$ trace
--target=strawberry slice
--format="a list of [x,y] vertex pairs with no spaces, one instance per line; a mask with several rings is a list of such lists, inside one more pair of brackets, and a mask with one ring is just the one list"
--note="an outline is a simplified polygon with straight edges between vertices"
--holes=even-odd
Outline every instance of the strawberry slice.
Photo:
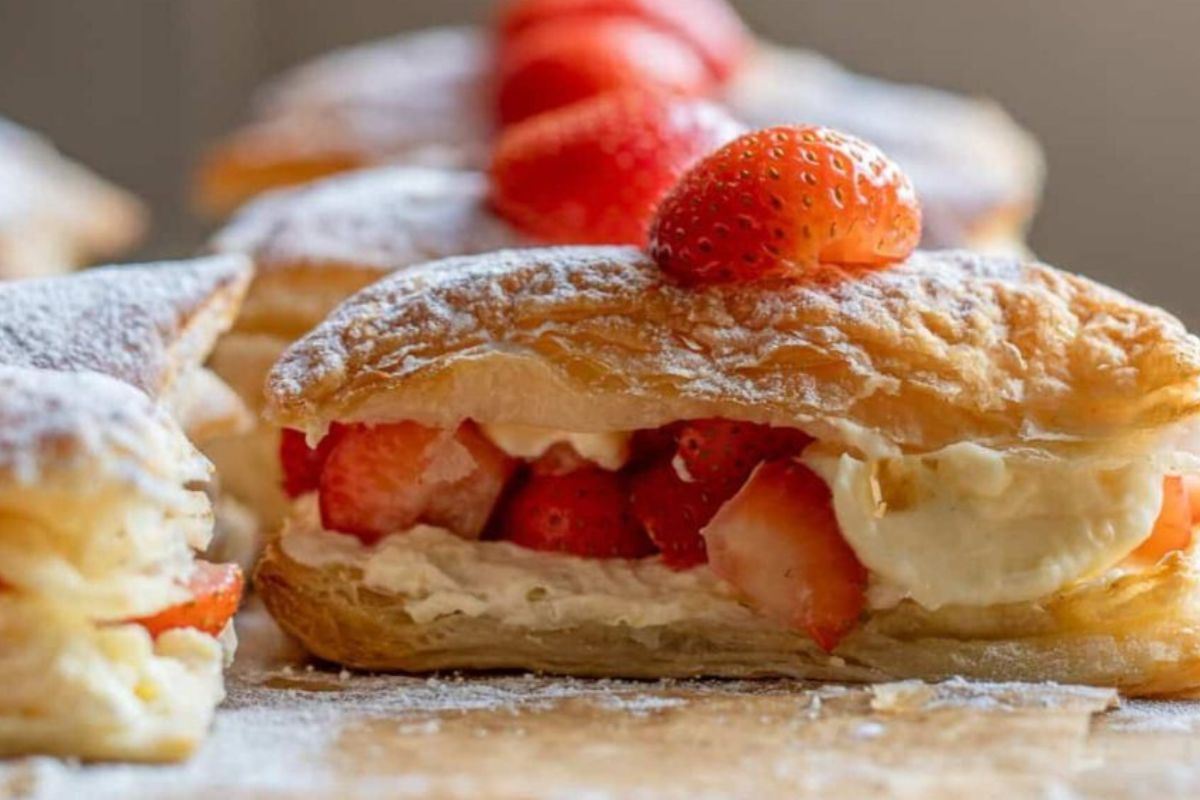
[[502,11],[499,22],[502,35],[507,40],[548,22],[570,18],[593,22],[598,19],[620,17],[639,20],[680,38],[692,46],[702,58],[715,78],[722,81],[732,77],[751,47],[751,36],[734,9],[725,0],[513,0]]
[[410,421],[376,426],[357,425],[345,428],[329,454],[320,478],[319,497],[323,525],[328,529],[356,536],[369,545],[388,534],[405,530],[421,521],[443,526],[466,538],[477,538],[482,532],[515,464],[467,423],[454,432],[429,428]]
[[1184,479],[1180,476],[1169,476],[1164,479],[1162,508],[1149,537],[1130,556],[1138,561],[1154,563],[1170,552],[1184,549],[1190,545],[1192,540],[1194,518],[1192,514],[1191,499]]
[[633,514],[643,525],[649,537],[661,552],[663,561],[668,566],[682,571],[707,562],[706,545],[700,533],[732,493],[725,494],[704,483],[687,483],[681,479],[670,460],[662,460],[633,475],[631,479],[631,502]]
[[528,234],[547,243],[645,244],[649,223],[660,200],[691,164],[740,133],[742,127],[717,106],[702,100],[678,98],[641,90],[631,90],[589,100],[513,127],[502,136],[494,152],[491,170],[492,202],[497,211]]
[[[498,82],[497,108],[501,125],[508,126],[534,116],[609,92],[627,89],[651,89],[684,95],[704,95],[711,87],[711,78],[702,61],[692,49],[678,39],[637,21],[615,18],[595,20],[564,19],[537,26],[509,42],[502,52]],[[560,181],[568,174],[573,179],[579,176],[567,173],[559,176]]]
[[342,426],[334,424],[316,448],[309,447],[305,434],[299,431],[288,429],[282,429],[279,447],[279,455],[283,473],[283,487],[286,495],[293,499],[318,489],[321,472],[330,453],[340,437]]
[[908,257],[921,239],[921,211],[910,179],[877,148],[851,136],[818,126],[783,126],[744,135],[696,165],[663,200],[650,231],[650,251],[663,270],[688,283],[733,283],[768,278],[819,278],[828,273],[828,265],[856,268],[882,268]]
[[244,577],[240,567],[234,564],[214,564],[198,560],[187,587],[192,599],[146,618],[133,621],[143,626],[155,638],[170,630],[189,628],[198,630],[211,636],[219,635],[236,612],[244,590]]
[[514,543],[535,550],[567,553],[583,557],[636,559],[652,554],[653,546],[631,512],[625,485],[618,474],[597,468],[586,468],[562,475],[533,475],[513,495],[502,518],[502,537]]
[[763,615],[789,627],[806,631],[825,651],[831,651],[854,626],[864,608],[867,573],[843,537],[835,517],[828,488],[815,473],[791,459],[765,463],[756,470],[744,488],[718,512],[703,533],[713,571],[739,591]]
[[732,496],[745,482],[754,468],[764,461],[799,455],[813,439],[800,430],[720,419],[692,420],[683,427],[679,437],[678,452],[690,476],[696,481],[714,484],[728,491],[725,500]]

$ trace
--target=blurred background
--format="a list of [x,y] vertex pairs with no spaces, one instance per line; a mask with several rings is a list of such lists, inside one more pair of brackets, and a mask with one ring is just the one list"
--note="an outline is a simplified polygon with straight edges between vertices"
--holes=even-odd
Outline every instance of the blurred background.
[[[1189,294],[1200,282],[1190,271],[1200,266],[1200,53],[1200,3],[1195,0],[1007,0],[998,3],[937,0],[734,0],[751,25],[774,40],[815,48],[861,71],[994,97],[1042,140],[1051,166],[1045,204],[1031,240],[1045,260],[1095,276],[1171,309],[1200,326],[1200,307]],[[48,134],[62,149],[139,193],[154,207],[156,228],[144,256],[185,253],[202,241],[205,227],[188,212],[187,180],[204,144],[245,117],[250,93],[263,79],[298,61],[334,47],[410,28],[487,19],[489,0],[0,0],[0,113]]]

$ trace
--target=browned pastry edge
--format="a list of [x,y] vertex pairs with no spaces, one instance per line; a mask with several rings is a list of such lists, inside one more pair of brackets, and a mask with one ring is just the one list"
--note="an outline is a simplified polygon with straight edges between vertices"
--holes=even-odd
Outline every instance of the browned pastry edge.
[[927,612],[908,602],[889,610],[872,612],[832,655],[824,653],[804,635],[765,625],[748,629],[698,619],[655,628],[592,624],[543,630],[508,625],[501,619],[451,615],[421,626],[405,613],[405,597],[368,589],[357,569],[347,566],[308,567],[289,558],[277,540],[270,542],[254,576],[255,584],[273,617],[315,656],[358,669],[403,672],[515,669],[583,676],[646,678],[677,677],[782,677],[859,682],[905,679],[937,680],[957,676],[981,680],[1073,683],[1117,688],[1132,697],[1181,694],[1200,686],[1200,627],[1195,623],[1200,590],[1195,552],[1175,554],[1145,573],[1082,587],[1038,603]]

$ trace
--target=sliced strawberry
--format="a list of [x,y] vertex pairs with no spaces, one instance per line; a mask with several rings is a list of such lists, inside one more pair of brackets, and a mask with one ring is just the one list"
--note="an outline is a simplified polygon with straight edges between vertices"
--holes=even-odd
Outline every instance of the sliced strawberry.
[[909,257],[921,237],[921,211],[909,178],[877,148],[851,136],[818,126],[783,126],[745,135],[696,165],[664,199],[652,225],[650,251],[663,270],[688,283],[728,283],[770,278],[822,278],[828,265],[858,268],[881,268]]
[[763,461],[798,455],[812,442],[811,438],[800,430],[720,419],[693,420],[685,424],[679,436],[678,451],[689,475],[696,481],[716,484],[729,490],[726,500],[743,485],[755,467]]
[[495,148],[491,170],[492,202],[498,212],[527,233],[547,243],[645,244],[649,223],[660,200],[690,165],[739,133],[743,128],[723,111],[707,101],[672,97],[642,90],[631,90],[589,100],[536,118],[507,130]]
[[658,428],[638,430],[634,432],[631,443],[630,465],[644,464],[673,458],[677,450],[679,437],[685,423],[679,422]]
[[1188,547],[1192,540],[1194,519],[1192,515],[1191,504],[1184,479],[1179,476],[1169,476],[1164,479],[1162,507],[1149,538],[1134,551],[1132,558],[1145,562],[1156,562],[1168,553]]
[[654,547],[631,513],[626,487],[618,474],[597,468],[587,468],[563,475],[532,475],[525,484],[515,491],[505,511],[502,522],[502,537],[514,543],[535,550],[568,553],[583,557],[636,559],[652,554]]
[[284,477],[283,488],[288,497],[295,498],[318,489],[321,471],[329,454],[338,440],[342,427],[335,423],[316,448],[309,447],[305,436],[302,432],[290,429],[282,429],[279,450],[279,455]]
[[833,509],[829,490],[817,475],[793,460],[783,460],[764,463],[754,473],[744,488],[718,512],[703,533],[713,571],[743,594],[760,613],[784,625],[807,632],[823,649],[831,652],[856,623],[865,605],[866,571],[841,534]]
[[[503,50],[499,69],[497,106],[502,127],[605,93],[629,89],[655,90],[686,95],[704,95],[711,87],[711,78],[699,56],[682,41],[640,22],[618,18],[594,20],[565,19],[537,26],[509,42]],[[559,179],[578,179],[579,174],[559,174]]]
[[185,628],[196,629],[211,636],[218,636],[236,612],[242,596],[244,585],[244,577],[240,567],[234,564],[214,564],[198,560],[194,572],[187,585],[191,599],[152,616],[134,621],[147,629],[155,639],[166,631]]
[[1183,477],[1183,484],[1189,500],[1189,504],[1191,513],[1191,517],[1194,523],[1200,523],[1200,476],[1194,475],[1188,475]]
[[346,428],[329,455],[321,475],[319,492],[322,521],[325,528],[354,535],[370,545],[387,534],[405,530],[422,520],[443,526],[466,538],[478,538],[514,465],[469,424],[454,432],[432,429],[409,421],[375,426],[360,425]]
[[662,460],[634,474],[631,479],[631,504],[634,515],[643,525],[649,537],[661,552],[664,563],[675,569],[686,569],[705,563],[707,559],[705,543],[700,532],[710,521],[730,495],[715,490],[707,484],[683,482],[670,460]]
[[593,22],[598,19],[622,17],[640,20],[686,41],[699,53],[714,76],[721,81],[732,76],[751,47],[751,36],[733,8],[723,0],[511,0],[500,15],[500,29],[505,39],[511,39],[538,25],[569,18]]
[[463,424],[456,433],[457,442],[466,447],[475,462],[475,469],[468,475],[450,486],[437,489],[430,497],[428,506],[421,516],[421,521],[448,529],[468,538],[476,538],[482,534],[506,485],[516,468],[517,462],[506,455],[480,433],[476,425],[469,422]]

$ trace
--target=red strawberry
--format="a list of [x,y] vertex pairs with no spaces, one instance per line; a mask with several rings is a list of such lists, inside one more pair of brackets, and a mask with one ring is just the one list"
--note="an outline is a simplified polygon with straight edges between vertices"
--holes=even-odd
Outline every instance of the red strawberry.
[[512,462],[467,424],[455,432],[428,428],[410,421],[374,426],[361,425],[345,428],[329,455],[321,474],[319,490],[323,525],[328,529],[354,535],[369,544],[390,533],[404,530],[421,521],[442,525],[467,538],[478,538],[513,468]]
[[[498,111],[501,124],[505,126],[608,92],[629,89],[657,90],[685,95],[703,95],[711,88],[711,79],[703,63],[693,50],[679,40],[637,21],[618,19],[584,20],[567,19],[538,26],[509,42],[502,52],[498,82]],[[564,173],[558,179],[568,183],[575,175]]]
[[234,564],[214,564],[198,560],[193,574],[187,585],[191,597],[188,601],[164,610],[153,616],[137,620],[155,638],[169,630],[188,628],[195,629],[213,636],[219,635],[239,607],[244,587],[244,577],[240,567]]
[[641,522],[650,538],[661,552],[664,563],[676,569],[687,569],[704,563],[707,559],[705,544],[700,532],[709,522],[729,496],[701,483],[688,483],[681,480],[670,460],[662,460],[635,474],[631,479],[631,502],[634,515]]
[[763,461],[798,455],[813,439],[800,430],[720,419],[692,420],[686,424],[679,435],[678,452],[689,475],[696,481],[715,484],[727,490],[726,500],[739,490],[755,467]]
[[877,148],[853,137],[817,126],[784,126],[747,134],[696,165],[663,200],[651,229],[650,251],[663,270],[688,283],[728,283],[766,278],[820,276],[824,265],[862,268],[881,268],[908,257],[921,237],[921,212],[909,178]]
[[503,515],[502,532],[505,539],[530,549],[568,553],[583,557],[636,559],[652,554],[655,549],[631,513],[626,488],[618,474],[597,468],[587,468],[563,475],[534,475],[514,493]]
[[673,458],[677,450],[679,437],[685,423],[678,422],[658,428],[638,430],[634,433],[631,444],[631,452],[630,463],[636,465]]
[[738,134],[742,128],[720,109],[706,101],[673,97],[636,89],[597,98],[537,118],[510,129],[499,139],[491,170],[492,202],[498,212],[527,233],[548,243],[645,244],[647,229],[658,202],[693,162]]
[[808,632],[818,645],[830,652],[853,627],[865,605],[866,571],[841,534],[833,509],[829,490],[817,475],[793,460],[766,462],[756,470],[744,488],[718,512],[703,533],[713,571],[740,591],[760,613],[787,626]]
[[312,491],[317,491],[321,471],[328,456],[339,437],[342,427],[335,423],[316,448],[309,448],[305,435],[301,432],[289,429],[282,430],[279,448],[279,453],[283,474],[283,488],[288,497],[295,498]]
[[732,76],[750,48],[751,36],[733,8],[723,0],[511,0],[501,13],[500,24],[502,35],[509,39],[539,25],[566,18],[593,20],[604,18],[621,17],[640,20],[676,36],[690,44],[701,56],[714,76],[721,81]]

